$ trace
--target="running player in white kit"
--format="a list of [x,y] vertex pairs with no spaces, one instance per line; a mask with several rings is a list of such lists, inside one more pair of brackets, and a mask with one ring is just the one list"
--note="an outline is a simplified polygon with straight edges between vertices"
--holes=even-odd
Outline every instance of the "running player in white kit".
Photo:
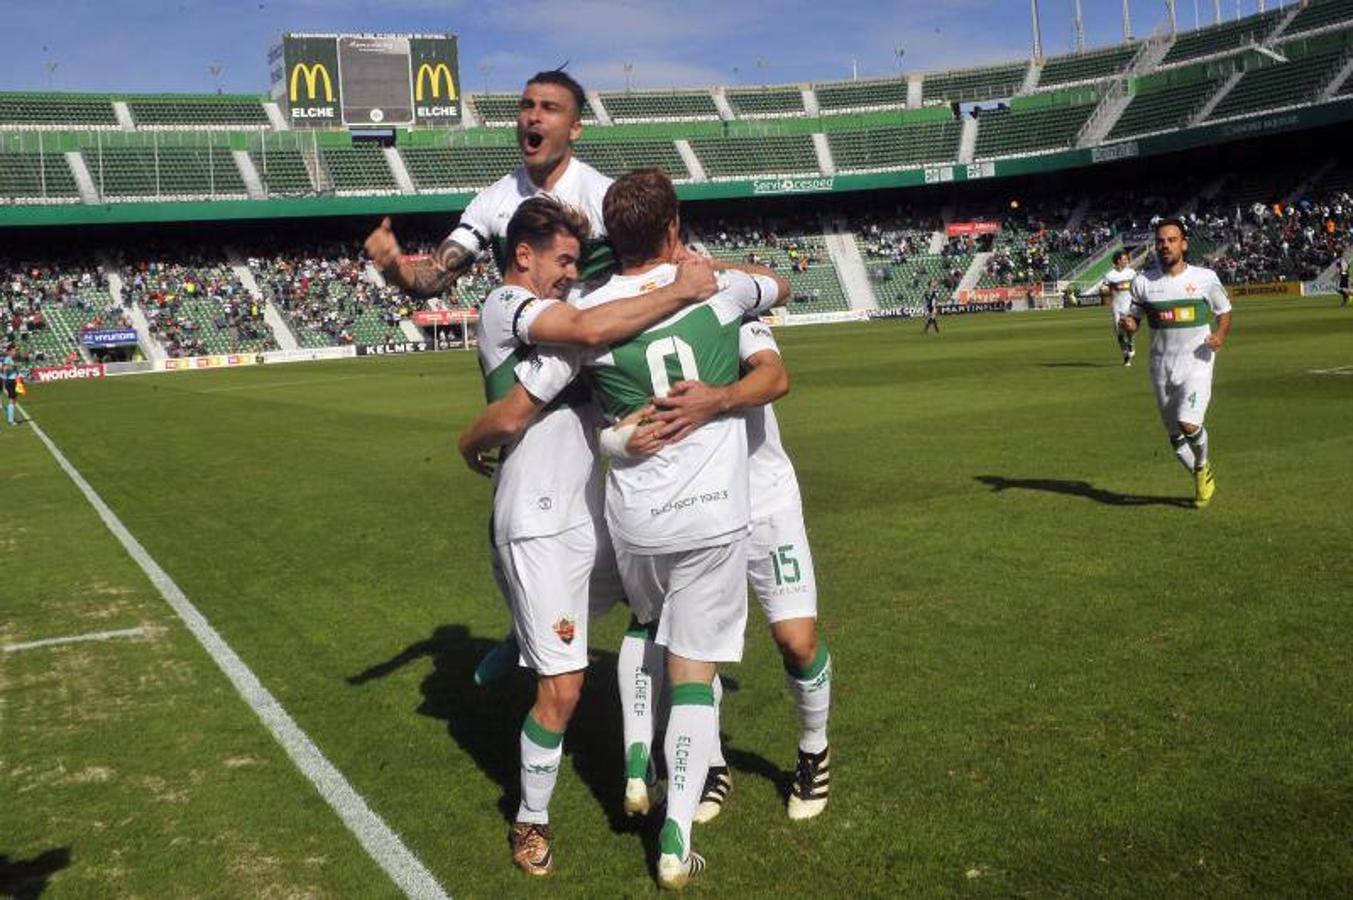
[[[554,866],[547,808],[557,779],[564,731],[577,703],[587,662],[590,585],[600,544],[609,555],[609,544],[596,528],[601,496],[590,394],[578,383],[572,391],[551,394],[547,405],[533,388],[540,365],[531,348],[538,342],[603,346],[625,339],[681,309],[681,291],[649,294],[583,312],[562,301],[577,278],[577,260],[589,230],[585,217],[552,199],[539,196],[522,202],[510,221],[506,239],[512,253],[503,284],[485,299],[478,323],[478,349],[489,406],[460,438],[460,451],[473,470],[488,475],[494,463],[486,454],[506,444],[495,478],[493,533],[495,571],[509,600],[520,661],[538,674],[536,700],[521,729],[521,803],[512,828],[513,861],[528,874],[548,874]],[[677,278],[700,278],[699,263],[688,263]]]
[[[1157,264],[1135,278],[1132,285],[1132,301],[1128,314],[1121,319],[1123,328],[1134,334],[1143,318],[1149,319],[1152,330],[1150,371],[1162,420],[1177,458],[1195,478],[1195,507],[1206,507],[1215,493],[1215,480],[1209,457],[1208,436],[1204,422],[1211,395],[1215,355],[1223,346],[1232,324],[1231,303],[1214,271],[1186,263],[1188,246],[1186,226],[1176,217],[1161,220],[1155,227]],[[1216,331],[1209,328],[1209,315],[1216,315]]]
[[1137,273],[1130,266],[1130,253],[1125,249],[1121,249],[1113,255],[1114,268],[1105,275],[1102,283],[1108,290],[1111,304],[1113,328],[1122,356],[1124,366],[1131,366],[1135,353],[1134,335],[1124,329],[1121,322],[1128,315],[1131,303],[1131,284]]

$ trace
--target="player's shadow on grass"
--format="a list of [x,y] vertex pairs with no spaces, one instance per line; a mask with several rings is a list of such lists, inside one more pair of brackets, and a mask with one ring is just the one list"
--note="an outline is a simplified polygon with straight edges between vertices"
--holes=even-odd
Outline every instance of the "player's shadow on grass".
[[[439,626],[428,639],[411,644],[394,656],[346,680],[355,687],[389,675],[418,660],[428,659],[434,668],[420,686],[422,697],[417,713],[445,722],[451,737],[502,790],[498,808],[507,821],[514,819],[519,799],[519,738],[522,721],[534,698],[534,680],[524,669],[486,688],[475,686],[472,675],[478,662],[496,642],[471,636],[463,625]],[[565,755],[606,816],[613,832],[641,833],[650,858],[657,856],[657,824],[651,820],[628,819],[623,815],[624,753],[616,677],[616,653],[591,651],[582,696],[564,739]]]
[[1177,497],[1151,496],[1120,493],[1096,487],[1085,481],[1049,479],[1014,479],[991,475],[974,476],[976,480],[991,487],[997,493],[1010,489],[1020,489],[1083,497],[1105,505],[1118,506],[1165,506],[1192,509],[1194,505],[1191,499]]
[[71,857],[69,848],[63,847],[46,851],[30,859],[11,859],[8,855],[0,854],[0,896],[26,900],[39,897],[45,890],[52,875],[70,865]]

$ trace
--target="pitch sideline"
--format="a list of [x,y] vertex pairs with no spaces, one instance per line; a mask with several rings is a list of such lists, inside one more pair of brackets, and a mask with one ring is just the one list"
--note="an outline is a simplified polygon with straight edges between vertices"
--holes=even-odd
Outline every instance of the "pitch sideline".
[[332,808],[370,856],[408,897],[450,900],[445,891],[417,857],[412,853],[306,734],[176,584],[142,546],[30,415],[24,417],[63,471],[69,476],[108,528],[165,599],[299,769]]

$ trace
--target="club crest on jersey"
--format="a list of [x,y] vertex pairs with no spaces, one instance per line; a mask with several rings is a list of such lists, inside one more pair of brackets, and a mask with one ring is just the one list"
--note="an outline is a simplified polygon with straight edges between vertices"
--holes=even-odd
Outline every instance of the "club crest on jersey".
[[1184,287],[1185,293],[1189,294],[1193,294],[1197,292],[1198,288],[1196,284],[1192,283],[1186,283]]
[[571,645],[576,633],[576,628],[574,620],[566,616],[561,616],[559,620],[555,622],[552,628],[561,641],[567,645]]

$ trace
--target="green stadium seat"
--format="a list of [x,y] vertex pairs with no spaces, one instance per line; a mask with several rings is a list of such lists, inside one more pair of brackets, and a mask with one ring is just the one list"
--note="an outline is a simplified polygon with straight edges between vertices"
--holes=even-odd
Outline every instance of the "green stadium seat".
[[[470,99],[484,125],[497,126],[514,124],[517,118],[521,94],[473,94]],[[591,124],[597,121],[595,112],[591,106],[590,100],[585,100],[581,118],[585,124]]]
[[[751,239],[751,229],[746,229],[724,242],[717,233],[704,235],[706,248],[714,258],[746,263],[749,254],[754,254],[758,263],[768,266],[789,280],[793,291],[791,299],[784,309],[789,314],[819,313],[846,310],[849,306],[823,236],[792,229],[787,233],[777,233],[773,243],[765,238]],[[806,266],[802,261],[806,257]]]
[[954,161],[957,157],[962,125],[956,120],[897,126],[886,126],[855,130],[826,132],[829,145],[837,171],[868,171],[900,168],[928,163]]
[[999,157],[1023,152],[1061,149],[1072,145],[1081,128],[1094,110],[1096,103],[1047,107],[1031,109],[1007,109],[984,111],[980,114],[975,154],[977,158]]
[[992,67],[945,73],[925,74],[923,84],[923,100],[972,101],[994,99],[1012,96],[1022,87],[1028,64],[1021,62]]
[[96,188],[103,197],[113,199],[129,197],[185,197],[246,196],[245,187],[230,150],[224,147],[106,147],[84,149],[84,158]]
[[21,200],[28,202],[37,200],[70,202],[78,199],[78,192],[68,164],[62,153],[50,153],[0,152],[0,199]]
[[615,92],[601,94],[602,103],[611,119],[616,122],[636,122],[666,120],[719,120],[719,112],[709,91],[674,91]]
[[398,187],[380,146],[359,145],[347,147],[320,148],[320,155],[332,181],[335,193],[397,193]]
[[657,140],[593,141],[582,140],[575,145],[575,152],[578,158],[605,174],[614,178],[634,169],[656,167],[663,169],[676,181],[690,180],[690,174],[674,142]]
[[793,135],[769,135],[752,137],[694,138],[689,141],[710,179],[730,178],[754,175],[787,175],[816,174],[820,169],[810,134]]
[[1183,126],[1206,102],[1209,97],[1219,88],[1223,78],[1219,76],[1212,79],[1166,87],[1134,96],[1107,136],[1108,140],[1173,129]]
[[1209,121],[1243,115],[1267,109],[1314,102],[1343,61],[1343,51],[1339,48],[1246,72],[1210,114]]
[[104,97],[93,97],[78,95],[13,93],[0,93],[0,125],[23,126],[48,126],[76,129],[95,127],[112,128],[120,127],[110,99]]
[[1301,9],[1283,33],[1284,37],[1341,23],[1353,22],[1353,0],[1313,0],[1305,8]]
[[244,128],[269,127],[270,121],[265,112],[260,98],[184,97],[127,98],[126,102],[135,123],[139,127]]
[[730,106],[739,117],[747,118],[800,115],[804,113],[802,92],[798,87],[730,88],[724,93]]
[[1128,44],[1108,48],[1046,59],[1038,83],[1039,88],[1111,77],[1121,74],[1138,51],[1139,45]]
[[266,192],[274,196],[306,195],[315,193],[315,187],[310,177],[302,151],[291,149],[272,149],[262,150],[254,149],[249,153]]
[[831,82],[815,84],[814,89],[819,108],[825,114],[855,110],[906,107],[908,88],[907,81],[901,77],[886,80],[850,82]]
[[520,153],[515,144],[503,145],[465,145],[450,147],[411,147],[400,150],[406,166],[417,188],[422,191],[472,190],[488,186],[521,165]]
[[1277,25],[1282,9],[1251,16],[1235,21],[1178,34],[1173,44],[1160,64],[1165,65],[1237,49],[1252,43],[1262,43]]

